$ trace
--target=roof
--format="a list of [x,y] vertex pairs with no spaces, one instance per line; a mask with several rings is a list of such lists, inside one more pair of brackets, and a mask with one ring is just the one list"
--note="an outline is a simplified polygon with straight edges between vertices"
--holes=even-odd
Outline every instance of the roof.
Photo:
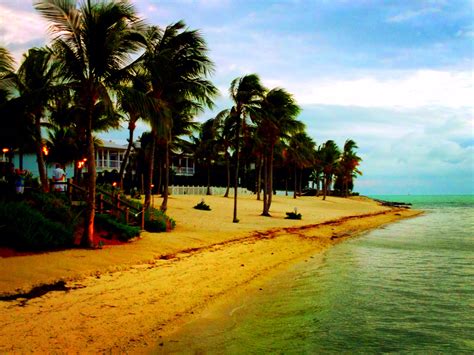
[[127,145],[121,145],[114,142],[110,140],[106,141],[104,140],[103,139],[102,144],[99,148],[104,148],[121,150],[125,150],[127,149]]

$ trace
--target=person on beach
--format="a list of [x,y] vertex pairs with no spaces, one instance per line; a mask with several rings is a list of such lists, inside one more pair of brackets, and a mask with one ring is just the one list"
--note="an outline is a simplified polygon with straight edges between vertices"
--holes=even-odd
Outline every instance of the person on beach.
[[15,172],[15,183],[16,193],[18,194],[22,194],[24,193],[25,177],[24,171],[20,170],[21,169],[16,169]]
[[65,190],[66,185],[64,184],[66,181],[66,175],[65,171],[61,168],[60,164],[56,164],[56,167],[53,172],[53,180],[55,184],[54,189],[54,191],[64,192]]

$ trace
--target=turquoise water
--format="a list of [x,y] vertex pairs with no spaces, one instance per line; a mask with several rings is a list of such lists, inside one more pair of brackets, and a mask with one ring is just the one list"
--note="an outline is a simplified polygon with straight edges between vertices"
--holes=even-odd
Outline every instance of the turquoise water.
[[156,351],[195,353],[263,354],[268,353],[310,354],[317,353],[379,353],[383,352],[408,353],[474,353],[474,196],[373,196],[381,199],[413,203],[413,207],[427,211],[423,216],[398,222],[335,246],[322,255],[310,258],[271,280],[258,290],[223,308],[217,316],[205,317],[185,326],[172,342],[166,344]]

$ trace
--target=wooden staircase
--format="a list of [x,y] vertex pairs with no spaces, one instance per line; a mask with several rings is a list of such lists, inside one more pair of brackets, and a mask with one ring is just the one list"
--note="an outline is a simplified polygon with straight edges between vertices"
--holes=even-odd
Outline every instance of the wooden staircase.
[[[145,212],[144,207],[138,208],[127,201],[120,198],[120,193],[111,193],[100,188],[96,188],[96,213],[107,213],[113,215],[118,219],[125,220],[126,224],[140,226],[141,230],[144,230],[145,218]],[[55,182],[51,184],[51,186],[59,184],[66,185],[65,193],[73,206],[82,206],[86,204],[88,191],[85,188],[74,183],[72,179],[68,179],[68,182]]]

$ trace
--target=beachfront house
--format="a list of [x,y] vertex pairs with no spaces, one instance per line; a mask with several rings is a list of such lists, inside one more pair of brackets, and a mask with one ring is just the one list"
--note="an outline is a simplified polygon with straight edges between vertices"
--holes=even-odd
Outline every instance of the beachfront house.
[[[103,172],[111,172],[114,170],[119,171],[121,166],[126,149],[126,145],[120,145],[110,140],[106,141],[104,140],[102,145],[96,149],[96,168],[98,173]],[[14,152],[12,162],[15,168],[23,167],[23,169],[30,171],[33,176],[39,176],[38,166],[35,153],[25,153],[21,158],[19,152]],[[51,177],[55,168],[56,162],[51,162],[51,161],[46,164],[47,172],[47,176]],[[73,177],[74,168],[73,163],[69,163],[65,167],[67,177]],[[2,151],[2,155],[0,155],[0,161],[8,161],[9,158],[7,152]],[[87,171],[86,167],[83,171]]]
[[195,172],[195,161],[192,155],[184,153],[180,154],[172,155],[171,162],[171,169],[176,176],[184,176],[189,177],[194,176]]
[[127,147],[126,145],[121,145],[117,144],[110,140],[108,141],[104,141],[102,145],[95,150],[96,168],[98,173],[107,171],[110,172],[114,170],[119,171],[126,151]]

